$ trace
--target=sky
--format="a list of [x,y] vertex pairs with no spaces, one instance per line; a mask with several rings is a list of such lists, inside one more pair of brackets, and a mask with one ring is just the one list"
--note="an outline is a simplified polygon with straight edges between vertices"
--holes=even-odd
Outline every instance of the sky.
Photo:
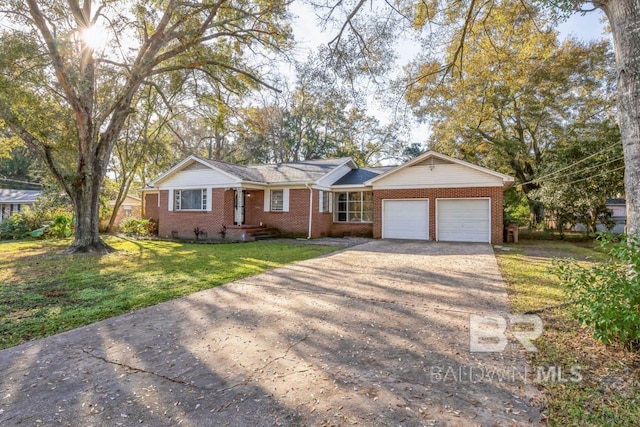
[[[295,17],[292,25],[294,34],[299,47],[297,56],[300,61],[304,60],[306,54],[318,46],[329,42],[335,35],[337,30],[331,29],[323,32],[312,8],[304,2],[295,1],[291,6],[291,10]],[[574,37],[586,41],[600,39],[607,36],[605,32],[606,24],[602,22],[604,14],[599,10],[585,14],[575,14],[557,27],[563,38]],[[369,103],[369,114],[373,115],[385,124],[390,120],[389,113],[375,100],[371,99]],[[424,124],[416,124],[412,129],[409,142],[425,142],[428,137],[429,131],[428,126]],[[418,49],[416,45],[407,41],[398,47],[402,53],[398,66],[399,68],[410,59],[412,55],[416,53]],[[295,76],[294,70],[282,70],[294,80]]]

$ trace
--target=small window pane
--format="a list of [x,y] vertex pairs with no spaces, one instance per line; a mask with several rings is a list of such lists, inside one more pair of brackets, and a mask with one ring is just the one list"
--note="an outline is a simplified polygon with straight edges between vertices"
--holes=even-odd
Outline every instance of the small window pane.
[[271,210],[274,211],[283,211],[284,201],[283,192],[284,194],[283,190],[272,190],[271,193]]

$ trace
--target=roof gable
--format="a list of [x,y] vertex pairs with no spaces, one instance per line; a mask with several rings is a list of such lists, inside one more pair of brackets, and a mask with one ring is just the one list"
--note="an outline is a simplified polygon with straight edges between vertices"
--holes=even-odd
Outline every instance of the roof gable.
[[[179,172],[185,170],[189,171],[202,170],[214,170],[219,172],[231,180],[236,181],[240,180],[241,178],[231,173],[220,168],[216,167],[207,161],[195,155],[190,155],[181,161],[166,172],[149,183],[148,187],[155,187],[160,183],[170,178]],[[199,166],[193,166],[196,162]]]
[[394,174],[410,171],[411,168],[432,170],[444,166],[451,169],[454,169],[459,172],[465,169],[475,172],[476,177],[486,175],[487,180],[500,181],[502,185],[510,185],[514,180],[514,178],[505,174],[486,168],[433,151],[429,151],[397,167],[368,180],[365,184],[370,185],[382,184],[386,180],[390,181]]

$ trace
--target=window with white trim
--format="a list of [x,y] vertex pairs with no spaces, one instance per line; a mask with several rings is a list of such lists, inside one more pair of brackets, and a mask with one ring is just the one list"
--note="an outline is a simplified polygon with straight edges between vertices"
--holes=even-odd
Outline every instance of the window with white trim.
[[271,190],[270,195],[271,198],[270,203],[270,210],[273,211],[283,211],[284,209],[284,190]]
[[330,212],[330,198],[332,197],[332,193],[331,192],[323,191],[322,194],[321,208],[320,212]]
[[207,210],[207,193],[206,189],[190,189],[188,190],[174,190],[174,204],[175,210]]
[[373,194],[370,190],[365,192],[341,192],[335,193],[334,214],[334,222],[372,222],[373,214]]

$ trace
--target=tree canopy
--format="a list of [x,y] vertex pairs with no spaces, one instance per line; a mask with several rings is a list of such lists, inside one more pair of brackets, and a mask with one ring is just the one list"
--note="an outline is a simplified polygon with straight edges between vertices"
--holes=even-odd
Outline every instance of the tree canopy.
[[[407,98],[418,114],[431,120],[433,128],[430,145],[436,150],[515,175],[539,221],[542,215],[539,201],[533,192],[544,182],[539,179],[544,162],[556,151],[570,144],[582,145],[585,138],[593,141],[593,133],[603,132],[597,140],[606,145],[619,141],[618,133],[607,130],[615,127],[613,111],[614,91],[613,55],[607,41],[584,43],[571,39],[561,42],[557,32],[544,22],[544,15],[525,8],[520,3],[509,3],[496,6],[477,31],[470,31],[465,40],[465,65],[452,73],[440,74],[457,53],[458,46],[452,45],[442,57],[422,57],[408,68],[404,84],[408,87]],[[599,146],[591,144],[592,149],[597,150]]]
[[53,175],[72,200],[77,218],[72,251],[108,251],[98,234],[99,191],[107,170],[113,148],[130,115],[136,110],[137,95],[141,87],[153,87],[166,101],[165,90],[186,80],[205,79],[217,81],[232,92],[248,86],[267,85],[265,65],[273,53],[286,51],[290,35],[285,2],[277,0],[258,2],[235,0],[188,2],[173,0],[150,2],[143,0],[125,3],[109,0],[94,10],[91,1],[17,2],[1,1],[2,19],[13,24],[3,27],[0,37],[0,119],[11,132],[11,137],[17,137],[39,152]]

